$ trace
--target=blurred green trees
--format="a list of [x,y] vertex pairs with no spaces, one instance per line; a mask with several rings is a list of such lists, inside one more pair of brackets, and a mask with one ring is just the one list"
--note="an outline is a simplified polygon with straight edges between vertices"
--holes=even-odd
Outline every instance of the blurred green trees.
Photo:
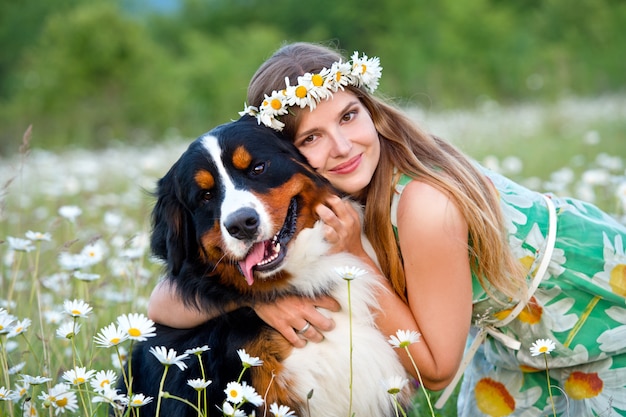
[[515,3],[502,0],[441,1],[409,0],[347,0],[340,2],[327,0],[305,3],[289,0],[181,0],[178,10],[166,14],[153,12],[147,0],[20,0],[0,0],[0,154],[14,151],[24,130],[32,123],[36,134],[34,146],[51,148],[70,145],[104,146],[116,140],[133,142],[158,140],[172,134],[194,137],[217,124],[234,118],[243,106],[247,82],[259,64],[284,42],[300,40],[334,43],[349,54],[356,49],[380,57],[385,73],[379,91],[404,103],[414,103],[431,107],[472,106],[484,98],[507,102],[556,98],[565,94],[588,95],[623,92],[626,85],[626,2],[618,0],[527,0]]

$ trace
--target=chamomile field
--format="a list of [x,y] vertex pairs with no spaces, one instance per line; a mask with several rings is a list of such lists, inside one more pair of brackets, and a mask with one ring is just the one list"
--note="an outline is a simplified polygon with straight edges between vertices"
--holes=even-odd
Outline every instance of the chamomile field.
[[[150,215],[154,185],[183,151],[192,138],[179,138],[144,147],[131,146],[132,139],[117,141],[105,150],[69,149],[58,153],[38,149],[38,140],[46,134],[35,127],[16,139],[14,149],[23,148],[10,157],[0,157],[0,416],[55,415],[106,416],[110,404],[130,404],[130,414],[141,415],[141,404],[150,401],[176,401],[170,398],[142,398],[140,392],[127,399],[108,388],[114,379],[124,380],[120,362],[138,339],[151,336],[151,324],[145,317],[147,298],[161,275],[162,266],[151,258],[149,249]],[[480,162],[536,190],[571,196],[593,202],[626,224],[626,96],[611,96],[585,99],[564,99],[548,106],[528,104],[505,108],[489,101],[476,109],[435,113],[419,109],[408,109],[409,113],[429,131],[446,138]],[[431,415],[422,391],[417,390],[415,415]],[[238,415],[236,402],[228,402],[224,410],[208,410],[210,415]],[[456,416],[454,397],[437,415]],[[290,415],[290,411],[267,405],[267,415]],[[205,381],[196,381],[199,394],[211,375],[206,375]],[[196,360],[193,352],[179,361]],[[433,404],[439,394],[430,393]]]

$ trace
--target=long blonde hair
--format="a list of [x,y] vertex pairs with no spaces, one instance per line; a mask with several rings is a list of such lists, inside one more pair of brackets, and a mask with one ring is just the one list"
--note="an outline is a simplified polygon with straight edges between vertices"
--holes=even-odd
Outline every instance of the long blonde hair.
[[[471,160],[449,143],[422,130],[402,112],[395,107],[359,88],[349,86],[345,88],[357,96],[368,110],[379,135],[381,150],[380,161],[369,185],[358,198],[365,204],[365,234],[372,243],[383,273],[390,281],[395,291],[406,301],[406,282],[402,259],[390,219],[390,209],[393,192],[394,169],[434,186],[449,195],[454,200],[467,222],[469,231],[468,242],[471,269],[487,292],[493,295],[492,288],[513,299],[519,297],[521,288],[525,287],[525,272],[521,264],[514,256],[509,247],[497,193],[490,181],[478,170]],[[285,88],[285,76],[295,85],[297,77],[309,72],[318,72],[343,58],[339,52],[325,46],[307,43],[292,43],[282,47],[263,63],[252,78],[248,90],[247,102],[251,105],[259,105],[267,93]],[[293,138],[296,132],[299,111],[289,113],[280,119],[285,125],[283,132],[286,138]]]

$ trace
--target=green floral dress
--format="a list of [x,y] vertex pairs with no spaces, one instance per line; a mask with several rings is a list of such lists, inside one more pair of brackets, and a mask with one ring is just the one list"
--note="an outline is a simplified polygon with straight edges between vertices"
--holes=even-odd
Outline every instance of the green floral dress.
[[[474,325],[468,339],[468,349],[478,336],[486,335],[484,342],[474,344],[477,350],[473,355],[466,351],[467,365],[464,370],[458,401],[458,415],[462,417],[493,416],[553,416],[553,404],[557,415],[565,416],[626,416],[626,257],[624,246],[626,239],[626,227],[593,205],[574,199],[550,196],[556,213],[556,239],[546,272],[528,303],[510,323],[494,330],[494,326],[511,311],[490,299],[474,277]],[[529,284],[546,249],[546,239],[549,229],[549,212],[544,195],[529,190],[495,173],[484,170],[498,191],[512,250],[529,269]],[[539,339],[551,339],[557,347],[548,355],[531,355],[530,346]],[[405,185],[412,180],[403,175],[397,185],[392,208],[392,223],[396,226],[395,217],[398,202]],[[546,358],[549,370],[552,404],[546,377]]]

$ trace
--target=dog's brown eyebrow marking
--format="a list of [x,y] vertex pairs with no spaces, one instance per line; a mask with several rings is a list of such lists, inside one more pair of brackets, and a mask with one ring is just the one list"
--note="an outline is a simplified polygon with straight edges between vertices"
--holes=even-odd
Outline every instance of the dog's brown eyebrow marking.
[[200,188],[205,189],[210,189],[214,187],[215,181],[213,175],[209,172],[205,170],[200,170],[195,173],[194,179]]
[[239,146],[234,152],[232,157],[232,161],[235,168],[242,170],[248,168],[252,161],[252,157],[248,151],[243,146]]

